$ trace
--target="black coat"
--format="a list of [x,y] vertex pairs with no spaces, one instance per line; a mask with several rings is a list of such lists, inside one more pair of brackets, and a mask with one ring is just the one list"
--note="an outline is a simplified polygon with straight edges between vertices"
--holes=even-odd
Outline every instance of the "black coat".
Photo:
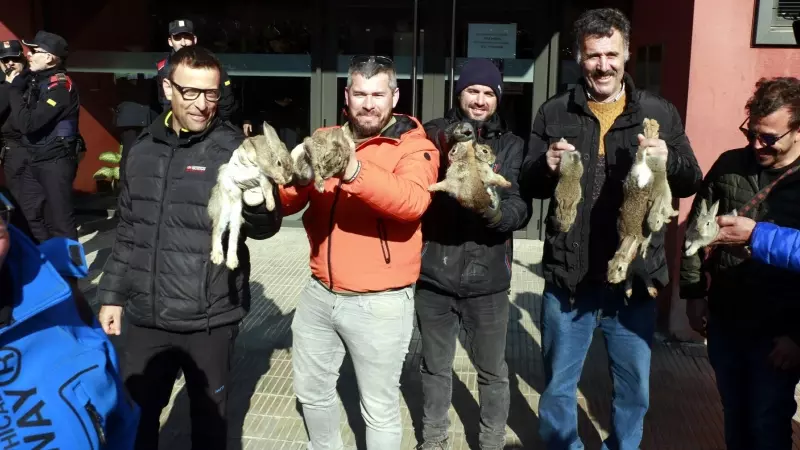
[[[478,141],[490,145],[496,156],[494,170],[513,184],[510,188],[498,188],[500,199],[500,217],[492,220],[462,206],[449,194],[442,192],[435,193],[431,204],[422,219],[422,225],[424,244],[419,282],[433,287],[456,297],[473,297],[494,294],[509,289],[513,259],[512,232],[525,226],[531,215],[530,202],[524,202],[519,192],[518,177],[523,158],[524,141],[509,131],[496,113],[489,121],[480,123],[470,120],[476,130]],[[450,149],[444,136],[444,129],[451,123],[466,120],[456,107],[443,118],[434,120],[425,125],[427,136],[439,149],[441,159],[439,181],[444,179],[448,164],[447,153]]]
[[[275,234],[281,226],[280,202],[276,202],[276,210],[268,214],[263,204],[253,208],[244,205],[242,235],[238,248],[239,267],[231,272],[224,264],[217,266],[210,262],[211,236],[211,222],[206,208],[220,166],[230,160],[233,151],[244,139],[243,133],[228,123],[217,119],[205,132],[180,138],[164,124],[171,112],[158,117],[139,137],[128,152],[119,201],[119,223],[112,253],[106,263],[98,290],[100,303],[104,305],[125,305],[126,318],[136,325],[181,332],[202,330],[239,322],[249,310],[250,293],[249,284],[250,260],[245,238],[265,239]],[[227,232],[222,238],[227,249]]]
[[[681,297],[687,299],[709,298],[710,320],[735,333],[773,337],[790,334],[800,345],[800,304],[797,293],[800,282],[800,274],[742,257],[736,250],[720,246],[715,249],[703,264],[702,259],[705,255],[704,248],[691,256],[682,256],[680,284]],[[718,214],[728,214],[734,209],[741,212],[744,205],[771,181],[764,169],[757,163],[752,148],[725,151],[712,166],[695,198],[687,223],[691,223],[698,214],[701,200],[705,200],[708,207],[719,200]],[[769,222],[784,227],[800,229],[800,172],[796,172],[780,181],[761,203],[745,215],[759,222]],[[711,283],[707,282],[706,274],[710,275]]]
[[[606,278],[607,266],[618,246],[617,220],[623,200],[622,184],[632,165],[638,145],[638,134],[643,133],[643,119],[654,118],[660,125],[660,138],[666,142],[669,150],[667,169],[668,180],[674,198],[684,198],[695,194],[702,179],[702,174],[676,108],[666,100],[654,94],[636,89],[631,78],[625,74],[626,106],[605,136],[605,167],[597,174],[599,145],[600,123],[588,107],[584,83],[550,99],[541,106],[534,120],[528,153],[522,169],[521,182],[525,198],[547,199],[553,196],[559,178],[547,167],[546,154],[549,146],[563,137],[581,153],[585,172],[581,180],[582,194],[574,224],[568,232],[558,232],[554,226],[555,201],[551,201],[546,219],[546,235],[542,265],[546,282],[574,292],[585,279],[602,283]],[[657,286],[664,286],[670,281],[664,249],[665,226],[652,236],[643,267],[634,267],[635,277],[648,277]],[[597,199],[593,201],[593,192],[599,192]]]

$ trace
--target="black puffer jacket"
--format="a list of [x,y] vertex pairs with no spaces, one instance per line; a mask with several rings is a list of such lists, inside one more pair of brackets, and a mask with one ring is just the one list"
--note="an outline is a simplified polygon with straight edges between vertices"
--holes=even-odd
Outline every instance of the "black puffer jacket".
[[509,289],[513,259],[512,232],[524,227],[531,215],[530,202],[524,202],[519,193],[518,177],[523,158],[524,141],[510,132],[498,115],[494,114],[489,121],[480,123],[465,118],[457,107],[447,113],[444,118],[431,121],[425,125],[427,136],[439,148],[441,161],[439,179],[444,179],[448,164],[447,153],[450,149],[444,136],[444,130],[448,125],[457,121],[468,120],[476,130],[479,142],[489,144],[496,156],[494,170],[513,184],[510,188],[499,188],[500,203],[499,216],[489,218],[463,207],[449,194],[441,192],[435,193],[431,204],[422,219],[422,225],[424,244],[419,282],[458,297],[473,297],[493,294]]
[[[680,287],[681,297],[687,299],[708,298],[712,320],[734,332],[767,336],[791,335],[800,344],[800,303],[797,292],[800,285],[800,274],[758,262],[752,259],[745,259],[734,249],[718,247],[702,265],[701,261],[705,254],[703,250],[692,256],[682,256]],[[705,200],[708,207],[719,200],[718,214],[727,214],[735,209],[741,212],[744,205],[781,173],[780,169],[762,169],[750,148],[726,151],[718,159],[706,175],[703,185],[696,195],[688,220],[690,224],[698,212],[701,200]],[[783,227],[800,228],[800,172],[796,172],[780,181],[760,204],[745,215],[757,221],[770,222]],[[707,289],[706,274],[710,274],[711,282]]]
[[[546,281],[574,293],[581,281],[605,282],[607,266],[618,246],[619,240],[616,225],[623,199],[622,184],[632,165],[638,145],[638,134],[643,133],[643,118],[654,118],[660,123],[660,138],[666,142],[669,150],[667,167],[669,184],[674,198],[689,197],[695,193],[702,179],[702,174],[676,108],[663,98],[645,91],[636,90],[631,77],[625,74],[626,106],[605,136],[605,165],[598,164],[600,124],[589,108],[583,82],[546,102],[541,106],[534,120],[528,153],[522,169],[521,182],[525,198],[547,199],[553,196],[559,178],[547,166],[546,155],[549,146],[563,137],[582,154],[584,172],[581,182],[583,197],[579,204],[575,222],[568,232],[558,232],[554,227],[555,202],[551,200],[546,220],[546,235],[542,265]],[[666,286],[669,276],[664,249],[664,228],[652,237],[643,267],[633,267],[636,277],[649,277],[656,286]],[[594,192],[600,193],[593,202]]]
[[[243,318],[249,309],[250,292],[249,288],[250,260],[245,238],[265,239],[278,232],[281,222],[280,204],[269,214],[263,204],[253,209],[244,204],[244,223],[238,251],[239,267],[232,272],[224,265],[217,266],[210,262],[211,222],[207,212],[207,204],[220,166],[230,160],[233,151],[243,140],[243,134],[229,123],[216,119],[206,132],[179,138],[168,126],[170,112],[161,115],[143,132],[129,150],[119,201],[119,223],[115,242],[98,289],[100,303],[104,305],[125,305],[126,319],[137,325],[180,332],[203,330],[237,322]],[[223,245],[227,249],[227,232],[223,237]]]

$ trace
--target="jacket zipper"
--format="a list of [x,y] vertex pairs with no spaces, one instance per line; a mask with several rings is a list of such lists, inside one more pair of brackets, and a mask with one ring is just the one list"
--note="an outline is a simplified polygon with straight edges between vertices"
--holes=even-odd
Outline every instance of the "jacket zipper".
[[84,407],[88,414],[92,423],[98,439],[100,445],[104,447],[107,443],[107,439],[102,426],[102,418],[93,404],[89,400]]
[[166,199],[167,186],[169,185],[169,178],[171,162],[177,149],[172,146],[167,163],[164,184],[162,190],[162,199],[156,224],[157,226],[156,231],[155,248],[154,269],[152,281],[152,288],[151,290],[153,297],[152,307],[153,323],[154,327],[157,321],[156,310],[156,281],[158,272],[159,250],[159,242],[161,223],[161,219],[163,215],[163,210]]
[[341,190],[342,179],[340,179],[338,184],[335,189],[334,199],[332,204],[330,216],[330,229],[328,237],[328,247],[327,249],[328,263],[329,287],[332,292],[333,288],[332,265],[332,235],[335,225],[335,210]]
[[[589,254],[580,244],[583,240],[584,229],[588,228],[586,222],[591,220],[591,210],[593,201],[583,201],[583,214],[580,231],[578,234],[577,248],[578,264],[577,270],[580,274],[586,266],[590,265],[588,261],[584,261],[584,256]],[[589,170],[586,187],[584,189],[593,191],[595,174],[597,169],[597,161],[598,155],[593,151],[589,151]],[[600,125],[599,120],[594,117],[590,117],[594,126],[594,136],[592,143],[591,149],[599,149],[600,131]],[[578,281],[570,282],[573,293],[576,290]],[[588,198],[592,196],[590,191]]]
[[386,231],[385,225],[383,219],[379,218],[377,221],[377,227],[378,235],[382,253],[384,260],[387,265],[391,263],[391,257],[388,239],[388,234]]

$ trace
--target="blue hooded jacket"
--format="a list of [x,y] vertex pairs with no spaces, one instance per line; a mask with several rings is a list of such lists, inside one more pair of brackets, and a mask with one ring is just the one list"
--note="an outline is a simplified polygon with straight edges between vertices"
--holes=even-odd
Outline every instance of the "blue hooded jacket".
[[796,272],[800,272],[800,230],[780,226],[767,222],[758,222],[755,227],[751,236],[752,257],[759,262],[781,268]]
[[11,294],[11,323],[0,329],[0,448],[29,449],[88,449],[126,450],[133,448],[139,417],[139,408],[127,398],[119,372],[117,353],[96,319],[90,327],[80,319],[70,288],[62,276],[85,277],[88,271],[82,246],[77,242],[63,238],[50,239],[38,247],[23,233],[9,224],[10,246],[5,263],[10,273],[12,287],[3,291]]

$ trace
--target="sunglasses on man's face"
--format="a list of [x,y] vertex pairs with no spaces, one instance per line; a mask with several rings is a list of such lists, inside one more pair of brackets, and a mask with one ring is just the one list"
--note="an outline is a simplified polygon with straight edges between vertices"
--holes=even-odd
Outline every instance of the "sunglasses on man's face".
[[9,65],[15,63],[24,63],[24,59],[20,57],[7,57],[3,58],[0,58],[0,63],[4,64],[5,65]]
[[356,67],[370,62],[389,68],[393,67],[393,60],[390,58],[385,56],[367,55],[357,55],[352,57],[350,63],[350,67]]
[[749,122],[749,117],[740,125],[739,129],[744,135],[751,145],[756,139],[764,146],[771,147],[794,130],[791,129],[780,136],[769,134],[759,133],[745,126]]

